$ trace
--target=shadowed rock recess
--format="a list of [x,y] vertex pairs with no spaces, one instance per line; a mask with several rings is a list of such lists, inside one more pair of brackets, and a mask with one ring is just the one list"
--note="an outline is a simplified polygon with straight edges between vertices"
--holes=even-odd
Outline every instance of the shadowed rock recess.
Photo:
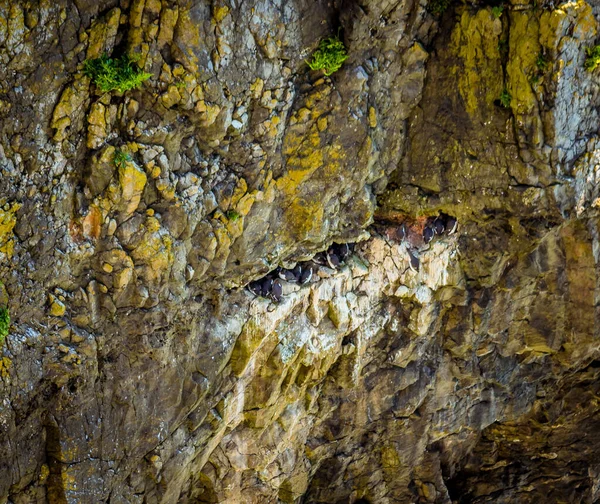
[[[578,0],[563,4],[534,0],[499,3],[393,0],[0,0],[0,307],[10,310],[10,329],[0,348],[0,503],[117,504],[244,503],[599,503],[600,497],[600,70],[585,69],[586,49],[598,43],[600,2]],[[135,90],[102,92],[84,69],[84,61],[128,55],[150,78]],[[339,35],[350,56],[330,78],[305,64],[322,39]],[[305,283],[274,280],[278,272],[310,271]],[[270,283],[261,297],[244,288],[251,282],[267,277]],[[343,250],[348,256],[337,262],[329,253]]]

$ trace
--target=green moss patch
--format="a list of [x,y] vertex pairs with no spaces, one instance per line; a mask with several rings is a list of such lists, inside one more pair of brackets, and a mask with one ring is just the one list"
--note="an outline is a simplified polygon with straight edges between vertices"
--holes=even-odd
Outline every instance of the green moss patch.
[[85,75],[91,78],[93,83],[103,92],[109,92],[115,90],[123,92],[139,87],[146,80],[153,75],[142,71],[131,57],[124,55],[118,58],[110,58],[105,54],[100,57],[85,61],[83,71]]
[[322,39],[317,49],[313,54],[311,60],[306,62],[312,70],[323,70],[325,75],[328,76],[337,71],[348,57],[346,49],[342,41],[336,36]]
[[10,321],[10,317],[8,309],[5,307],[0,307],[0,346],[6,337],[9,333]]
[[120,149],[116,149],[115,152],[113,161],[115,166],[118,168],[123,168],[125,167],[127,163],[132,161],[131,155],[129,153],[125,152]]
[[600,45],[597,46],[586,48],[586,53],[587,57],[585,61],[584,65],[587,70],[591,71],[595,70],[600,63]]
[[427,5],[427,9],[431,14],[436,15],[441,15],[447,10],[450,5],[450,0],[429,0]]

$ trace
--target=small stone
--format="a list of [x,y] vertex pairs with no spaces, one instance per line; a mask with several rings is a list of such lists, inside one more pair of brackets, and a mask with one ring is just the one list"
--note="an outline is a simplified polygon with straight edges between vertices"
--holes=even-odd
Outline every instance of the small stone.
[[102,267],[103,270],[108,273],[112,273],[113,269],[113,267],[112,265],[108,263],[104,263]]
[[110,219],[109,224],[108,222],[107,234],[110,236],[114,235],[115,232],[117,228],[117,223],[115,219]]
[[56,317],[60,317],[64,315],[66,311],[66,307],[59,299],[52,295],[50,297],[50,313],[51,315]]

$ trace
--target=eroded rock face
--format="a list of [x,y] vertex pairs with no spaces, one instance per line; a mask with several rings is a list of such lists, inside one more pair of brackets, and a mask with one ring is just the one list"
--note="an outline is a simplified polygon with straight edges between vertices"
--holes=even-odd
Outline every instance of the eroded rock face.
[[[0,502],[98,503],[439,502],[593,502],[600,497],[597,424],[600,347],[599,271],[598,74],[584,70],[585,50],[597,37],[597,8],[582,1],[558,5],[507,5],[500,16],[485,5],[452,6],[439,18],[415,2],[120,1],[5,3],[0,5],[0,303],[9,305],[12,323],[0,361]],[[285,284],[281,304],[255,297],[241,288],[279,265],[289,268],[335,242],[359,241],[355,254],[338,271],[322,266],[307,286]],[[101,93],[81,70],[85,59],[130,53],[152,77],[137,91]],[[392,226],[401,221],[422,223],[441,212],[459,218],[458,232],[425,243],[369,227],[374,218]],[[308,69],[305,61],[322,38],[339,32],[351,56],[330,79]],[[512,96],[509,108],[501,107],[502,94]]]

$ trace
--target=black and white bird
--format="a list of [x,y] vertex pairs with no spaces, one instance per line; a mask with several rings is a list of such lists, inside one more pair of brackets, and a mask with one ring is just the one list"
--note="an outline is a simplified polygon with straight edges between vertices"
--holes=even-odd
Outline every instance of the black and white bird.
[[428,224],[424,227],[423,232],[423,239],[425,244],[427,244],[432,240],[435,235],[435,233],[434,228],[430,225]]
[[257,296],[260,296],[262,291],[262,280],[258,280],[256,281],[250,282],[248,285],[248,290],[253,294]]
[[440,235],[444,233],[445,227],[444,218],[443,220],[442,216],[437,216],[439,217],[436,217],[433,223],[434,230],[436,235]]
[[324,252],[318,252],[312,259],[312,260],[315,264],[324,266],[328,264],[327,261],[326,255],[328,255]]
[[272,289],[273,283],[273,279],[269,277],[265,277],[262,281],[261,286],[261,296],[266,298],[269,297]]
[[292,283],[297,281],[300,275],[296,276],[292,270],[281,269],[278,273],[278,277],[282,280]]
[[303,285],[307,283],[312,279],[314,266],[309,264],[304,267],[302,267],[302,271],[299,279],[299,283]]
[[346,243],[342,243],[344,244],[334,244],[333,247],[334,251],[339,258],[341,262],[345,262],[345,261],[351,254],[349,245]]
[[450,235],[457,231],[458,225],[458,221],[455,217],[451,216],[448,216],[446,220],[445,226],[447,234]]
[[275,302],[280,302],[282,297],[283,291],[281,280],[278,278],[272,282],[271,289],[269,297]]
[[420,261],[418,257],[413,251],[409,250],[407,250],[409,257],[409,266],[412,271],[417,272],[419,271],[420,265]]
[[332,269],[336,269],[340,266],[341,262],[339,257],[338,256],[334,251],[332,246],[332,248],[328,249],[326,253],[326,257],[327,263]]

